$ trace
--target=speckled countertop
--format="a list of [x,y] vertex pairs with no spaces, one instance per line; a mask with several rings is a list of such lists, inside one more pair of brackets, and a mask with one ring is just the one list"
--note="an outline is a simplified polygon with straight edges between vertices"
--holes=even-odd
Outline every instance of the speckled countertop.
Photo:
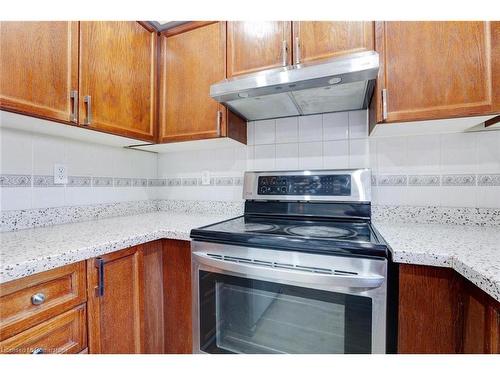
[[498,301],[500,301],[500,226],[485,227],[458,225],[436,224],[408,224],[377,222],[373,224],[393,250],[394,262],[446,267],[452,268]]
[[[189,240],[190,229],[224,220],[237,215],[232,214],[222,215],[161,211],[151,213],[141,214],[17,231],[0,233],[0,282],[4,282],[139,244],[162,238]],[[401,224],[378,221],[374,225],[390,245],[396,262],[434,266],[451,267],[500,302],[500,227],[496,226],[487,227],[439,224]]]
[[0,233],[0,283],[19,278],[61,266],[115,251],[139,244],[163,238],[189,240],[190,229],[213,223],[229,218],[227,216],[159,211],[150,213],[104,219],[10,232]]

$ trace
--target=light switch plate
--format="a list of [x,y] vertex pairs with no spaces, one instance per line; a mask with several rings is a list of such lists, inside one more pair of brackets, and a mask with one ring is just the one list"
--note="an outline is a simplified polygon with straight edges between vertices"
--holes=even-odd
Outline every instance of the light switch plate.
[[62,164],[54,164],[54,184],[67,184],[68,182],[67,169],[66,165]]
[[203,171],[202,174],[201,181],[201,185],[210,185],[210,171]]

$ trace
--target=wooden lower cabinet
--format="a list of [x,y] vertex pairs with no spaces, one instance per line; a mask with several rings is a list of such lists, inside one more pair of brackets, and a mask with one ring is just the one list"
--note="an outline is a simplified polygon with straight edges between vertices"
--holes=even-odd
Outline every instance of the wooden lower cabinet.
[[399,277],[399,312],[398,335],[398,352],[408,354],[463,353],[500,353],[500,303],[492,298],[451,269],[447,268],[400,264]]
[[190,241],[164,240],[163,244],[165,257],[163,258],[164,274],[164,278],[165,334],[165,353],[176,354],[187,354],[192,353],[192,302],[191,269],[191,254]]

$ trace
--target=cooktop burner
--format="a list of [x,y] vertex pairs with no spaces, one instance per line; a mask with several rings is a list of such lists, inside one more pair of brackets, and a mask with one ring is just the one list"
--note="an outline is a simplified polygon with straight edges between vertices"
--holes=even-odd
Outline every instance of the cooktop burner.
[[312,237],[335,238],[342,238],[344,239],[356,236],[356,231],[352,230],[326,226],[314,225],[307,225],[303,226],[293,226],[285,228],[285,232],[290,233],[288,234],[308,237]]
[[278,227],[277,225],[261,223],[254,223],[248,222],[250,223],[245,223],[245,231],[248,232],[272,232],[279,228]]

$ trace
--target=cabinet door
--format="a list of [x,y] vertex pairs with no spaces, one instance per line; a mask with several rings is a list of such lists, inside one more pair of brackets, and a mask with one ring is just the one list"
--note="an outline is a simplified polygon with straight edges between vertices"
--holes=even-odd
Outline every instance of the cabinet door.
[[374,49],[374,22],[350,21],[327,22],[325,21],[298,21],[293,23],[294,56],[293,63],[301,63],[319,59],[327,58]]
[[29,115],[65,122],[76,121],[73,110],[73,100],[70,92],[78,90],[78,22],[0,22],[0,108]]
[[[488,114],[500,111],[500,22],[386,22],[377,27],[376,49],[381,56],[378,90],[386,89],[386,112],[385,121],[390,122],[434,119]],[[381,95],[377,95],[377,111],[382,112]]]
[[136,22],[123,22],[80,22],[80,102],[79,123],[93,129],[134,138],[146,140],[153,140],[155,136],[154,128],[155,120],[156,51],[157,35],[147,30]]
[[[143,275],[142,265],[143,257],[139,247],[134,247],[105,255],[96,259],[87,260],[88,302],[88,315],[89,353],[142,353],[144,348]],[[99,259],[104,263],[99,267]]]
[[262,70],[279,67],[291,64],[291,23],[286,21],[247,22],[243,21],[241,22],[227,22],[228,33],[227,38],[227,50],[228,77],[230,77]]
[[160,103],[160,138],[162,142],[170,142],[212,138],[226,135],[226,109],[209,96],[210,85],[225,79],[225,22],[217,22],[181,33],[161,38]]

